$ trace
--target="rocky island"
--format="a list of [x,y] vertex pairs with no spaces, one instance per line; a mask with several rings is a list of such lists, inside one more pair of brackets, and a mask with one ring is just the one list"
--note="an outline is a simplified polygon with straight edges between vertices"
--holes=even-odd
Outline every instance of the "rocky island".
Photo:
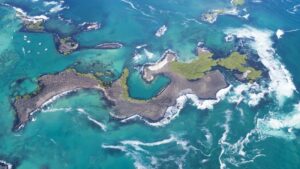
[[79,43],[78,43],[71,37],[61,37],[58,35],[54,37],[56,38],[55,39],[56,47],[59,53],[63,54],[64,55],[68,55],[75,51],[79,48]]
[[72,69],[68,69],[62,72],[52,75],[45,75],[40,77],[38,81],[39,89],[32,94],[18,97],[13,101],[13,106],[16,112],[16,122],[14,128],[16,130],[22,128],[35,112],[42,108],[52,100],[62,95],[82,89],[93,89],[102,92],[105,99],[111,107],[113,116],[122,119],[128,118],[135,115],[138,115],[151,121],[158,121],[163,118],[168,108],[172,106],[176,105],[176,99],[183,95],[189,94],[193,94],[204,100],[209,99],[216,99],[216,95],[218,91],[227,87],[228,85],[223,74],[218,70],[213,70],[213,67],[222,66],[230,70],[235,70],[244,74],[245,78],[252,81],[260,77],[261,72],[253,68],[246,65],[246,56],[242,55],[237,52],[233,52],[230,56],[222,59],[213,59],[213,54],[204,47],[198,47],[197,50],[198,57],[189,63],[179,62],[176,53],[169,50],[164,53],[162,58],[157,63],[147,64],[143,66],[141,75],[145,81],[150,82],[158,75],[164,75],[170,79],[170,83],[156,96],[148,100],[140,100],[130,97],[128,90],[127,82],[129,74],[129,70],[125,68],[121,76],[116,80],[110,84],[104,83],[93,74],[81,74]]

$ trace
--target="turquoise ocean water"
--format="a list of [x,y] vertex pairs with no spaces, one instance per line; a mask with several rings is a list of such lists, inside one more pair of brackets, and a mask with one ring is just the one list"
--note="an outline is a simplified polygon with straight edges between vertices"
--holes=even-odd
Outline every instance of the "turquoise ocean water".
[[[91,169],[151,168],[164,169],[182,168],[187,169],[201,168],[210,169],[240,168],[255,169],[267,168],[278,169],[300,169],[300,99],[298,91],[300,87],[300,47],[300,0],[247,0],[243,6],[238,7],[239,15],[221,15],[213,25],[200,20],[202,14],[213,9],[233,8],[229,0],[94,0],[87,1],[75,0],[56,1],[30,0],[0,0],[1,3],[21,8],[30,16],[47,15],[50,19],[45,23],[48,33],[31,33],[20,31],[22,24],[14,9],[4,5],[0,6],[0,159],[10,163],[19,169],[80,169],[84,168]],[[13,97],[34,91],[37,87],[37,79],[40,75],[58,72],[72,66],[81,72],[110,71],[113,75],[108,79],[117,79],[125,66],[131,70],[128,82],[130,96],[140,99],[148,99],[158,94],[170,81],[167,77],[159,76],[151,83],[144,82],[140,76],[138,67],[148,62],[156,62],[167,49],[177,52],[180,60],[187,61],[195,58],[194,49],[201,40],[217,57],[224,57],[234,50],[240,50],[247,53],[253,65],[265,71],[263,78],[255,84],[242,83],[233,79],[229,71],[227,79],[231,85],[230,91],[209,109],[198,109],[193,101],[188,101],[178,115],[170,123],[160,127],[151,126],[142,119],[134,119],[123,122],[110,116],[110,107],[105,103],[102,94],[92,90],[76,92],[59,98],[46,106],[34,116],[33,121],[28,123],[24,129],[18,132],[12,131],[15,115],[11,104]],[[67,56],[61,55],[56,51],[53,36],[56,34],[73,36],[83,46],[88,47],[106,42],[122,42],[124,47],[117,50],[104,50],[84,49]],[[85,22],[99,22],[103,28],[94,31],[78,32],[78,25]],[[166,25],[168,29],[164,36],[158,38],[153,35],[161,25]],[[228,34],[236,35],[236,40],[229,42],[224,40]],[[281,38],[277,37],[278,29],[284,32]],[[64,8],[59,11],[52,11],[59,8]]]

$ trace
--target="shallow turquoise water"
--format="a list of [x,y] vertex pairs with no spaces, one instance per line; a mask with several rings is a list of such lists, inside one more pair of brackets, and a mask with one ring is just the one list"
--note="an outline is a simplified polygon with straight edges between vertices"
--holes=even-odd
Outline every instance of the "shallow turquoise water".
[[[177,52],[180,60],[186,61],[195,57],[195,47],[199,41],[203,41],[206,46],[216,53],[215,57],[223,57],[243,44],[246,52],[250,49],[245,40],[225,43],[224,38],[226,28],[241,28],[246,25],[262,30],[267,29],[274,32],[278,29],[282,29],[286,32],[280,40],[272,34],[273,47],[280,61],[292,75],[292,80],[299,91],[300,85],[299,51],[300,23],[300,12],[289,13],[299,1],[270,1],[258,3],[246,1],[245,7],[250,15],[248,20],[235,16],[220,16],[214,24],[204,23],[200,18],[202,13],[215,8],[231,7],[229,1],[209,0],[198,1],[194,0],[187,1],[181,0],[163,1],[153,0],[127,1],[93,0],[88,2],[82,1],[65,1],[64,6],[70,7],[57,13],[49,13],[50,6],[45,6],[41,0],[36,2],[29,0],[0,0],[21,8],[30,15],[46,14],[52,18],[47,24],[52,33],[72,34],[78,25],[84,22],[101,22],[102,26],[100,30],[79,33],[73,36],[84,46],[90,46],[105,42],[123,42],[125,47],[118,50],[80,50],[68,56],[62,56],[56,51],[52,35],[48,33],[29,33],[19,31],[21,23],[11,8],[0,6],[0,111],[0,160],[4,160],[21,169],[50,168],[104,168],[201,168],[278,168],[296,169],[300,167],[299,123],[298,118],[300,108],[294,108],[299,102],[299,95],[297,90],[280,106],[273,93],[270,93],[255,106],[248,106],[247,94],[243,92],[244,102],[232,103],[238,93],[232,92],[240,83],[229,78],[233,88],[231,92],[211,109],[200,110],[195,107],[192,102],[188,102],[178,116],[168,124],[162,127],[153,127],[138,119],[124,123],[109,116],[110,110],[101,94],[94,91],[81,91],[64,96],[46,106],[34,115],[34,121],[28,123],[24,129],[18,132],[12,132],[14,113],[11,102],[15,95],[31,92],[36,88],[37,77],[41,75],[61,71],[69,67],[74,67],[82,72],[111,71],[114,75],[112,79],[118,78],[124,67],[129,67],[131,73],[128,83],[130,96],[147,99],[161,91],[170,80],[160,75],[152,84],[144,83],[135,68],[144,63],[157,61],[166,49],[171,49]],[[160,39],[154,36],[155,31],[164,24],[168,26],[168,31]],[[72,23],[68,24],[58,19],[58,15],[65,19],[71,19]],[[136,49],[137,45],[148,44],[144,49]],[[135,59],[136,52],[142,56],[141,60]],[[256,52],[250,51],[251,55],[257,59]],[[275,121],[276,127],[272,126]]]

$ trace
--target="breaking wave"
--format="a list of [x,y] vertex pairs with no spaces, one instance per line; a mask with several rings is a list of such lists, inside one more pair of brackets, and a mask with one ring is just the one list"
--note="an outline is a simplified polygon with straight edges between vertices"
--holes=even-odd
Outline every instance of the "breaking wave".
[[228,95],[227,100],[231,103],[235,103],[238,105],[242,102],[249,105],[251,107],[253,107],[259,104],[259,103],[266,95],[269,91],[261,84],[259,84],[255,82],[256,83],[245,83],[239,84],[232,88],[232,89]]
[[265,155],[261,153],[262,151],[261,149],[253,148],[249,150],[246,151],[245,148],[248,144],[252,143],[256,143],[262,140],[259,135],[257,131],[257,129],[253,129],[246,134],[246,136],[242,137],[238,140],[236,142],[230,143],[228,140],[229,135],[231,130],[230,125],[231,120],[232,116],[232,112],[228,110],[225,113],[225,121],[223,125],[224,131],[221,137],[218,142],[221,148],[221,151],[219,155],[219,159],[220,169],[224,169],[227,168],[228,164],[232,165],[238,168],[245,164],[254,162],[255,159],[260,157],[264,157]]
[[278,102],[282,105],[286,98],[292,97],[296,89],[294,84],[292,80],[292,76],[282,63],[280,62],[279,57],[276,53],[274,48],[272,47],[273,43],[272,40],[273,32],[266,30],[260,30],[249,26],[245,26],[242,28],[237,28],[227,29],[224,33],[234,35],[238,38],[243,38],[250,39],[249,46],[256,50],[260,58],[262,64],[267,68],[269,72],[269,76],[271,81],[268,89],[270,93],[275,93]]
[[283,138],[288,139],[295,139],[296,137],[295,131],[300,129],[300,102],[296,104],[295,103],[294,108],[291,112],[287,114],[283,112],[270,112],[270,115],[264,118],[258,119],[257,122],[257,127],[260,133],[267,136],[271,136]]
[[[119,150],[134,160],[134,165],[136,169],[142,169],[157,168],[161,164],[159,163],[168,162],[174,162],[177,166],[178,164],[178,168],[182,168],[182,167],[187,155],[192,151],[198,151],[198,149],[191,145],[190,144],[187,140],[184,140],[174,135],[170,135],[169,138],[153,142],[144,142],[137,140],[126,140],[120,141],[120,143],[116,145],[101,144],[103,149]],[[154,154],[150,152],[151,147],[156,147],[165,145],[169,145],[167,144],[174,144],[178,145],[176,147],[180,149],[184,152],[178,157],[173,156],[169,158],[165,159],[158,158],[154,156]]]
[[189,99],[197,109],[203,110],[208,109],[213,109],[213,106],[225,98],[226,95],[230,90],[232,86],[228,86],[227,88],[222,89],[218,91],[216,95],[216,99],[208,100],[201,100],[194,94],[186,94],[179,96],[176,100],[176,104],[172,106],[168,107],[162,119],[156,122],[150,122],[138,115],[134,115],[120,121],[124,123],[133,120],[141,120],[145,122],[147,124],[151,126],[158,127],[162,127],[168,124],[177,117],[178,117],[180,112],[183,108]]

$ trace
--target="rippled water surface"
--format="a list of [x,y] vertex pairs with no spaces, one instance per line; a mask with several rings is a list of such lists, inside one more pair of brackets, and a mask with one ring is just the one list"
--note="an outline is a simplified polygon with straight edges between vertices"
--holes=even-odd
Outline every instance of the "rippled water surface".
[[[229,9],[234,8],[229,0],[92,0],[88,1],[76,0],[54,1],[32,0],[0,0],[0,155],[0,159],[19,169],[56,169],[67,168],[71,169],[82,168],[100,169],[115,168],[135,168],[139,169],[150,168],[164,169],[183,168],[189,169],[200,168],[247,168],[251,169],[272,168],[298,169],[300,164],[300,99],[298,91],[300,87],[300,47],[300,0],[271,0],[267,1],[247,0],[243,6],[238,7],[239,13],[235,15],[221,15],[211,24],[201,20],[201,15],[213,9]],[[11,104],[15,96],[30,93],[38,87],[37,80],[39,76],[58,72],[70,67],[75,68],[82,72],[99,71],[110,71],[113,75],[109,80],[118,78],[125,66],[130,69],[128,87],[130,96],[141,99],[148,99],[155,96],[170,83],[170,79],[162,75],[158,77],[151,83],[144,82],[139,73],[139,66],[146,63],[158,61],[168,48],[177,53],[180,61],[189,61],[195,57],[195,47],[200,41],[215,54],[216,58],[227,56],[231,51],[239,50],[247,54],[253,65],[265,72],[263,78],[255,83],[246,83],[235,80],[230,72],[223,70],[231,87],[228,92],[217,101],[204,101],[205,106],[201,107],[191,100],[186,101],[185,105],[178,115],[166,125],[159,127],[152,126],[146,121],[139,118],[123,121],[115,119],[110,115],[111,109],[105,101],[102,94],[92,90],[74,92],[54,100],[34,115],[33,119],[19,132],[12,132],[15,117],[15,113]],[[65,57],[57,52],[53,38],[55,34],[74,37],[84,48],[106,42],[122,42],[125,47],[115,50],[100,50],[83,48]],[[20,8],[29,16],[46,15],[50,18],[45,25],[48,31],[43,33],[30,33],[21,30],[22,22],[12,7]],[[77,26],[85,22],[101,22],[101,29],[97,30],[80,32]],[[166,25],[168,29],[162,37],[158,38],[154,34],[162,25]],[[228,34],[237,37],[234,41],[226,42],[225,38]],[[284,34],[276,37],[278,30],[282,30]]]

